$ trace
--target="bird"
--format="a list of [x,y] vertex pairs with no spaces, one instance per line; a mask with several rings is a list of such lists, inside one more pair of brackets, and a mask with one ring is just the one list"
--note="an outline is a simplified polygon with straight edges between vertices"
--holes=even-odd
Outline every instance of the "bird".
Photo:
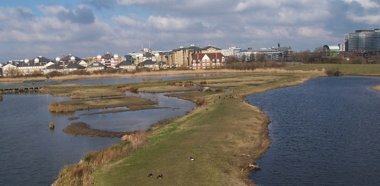
[[153,177],[153,174],[151,172],[150,175],[149,173],[147,177]]
[[161,174],[156,177],[158,179],[163,179],[163,174]]
[[194,161],[195,159],[191,156],[190,155],[189,160]]

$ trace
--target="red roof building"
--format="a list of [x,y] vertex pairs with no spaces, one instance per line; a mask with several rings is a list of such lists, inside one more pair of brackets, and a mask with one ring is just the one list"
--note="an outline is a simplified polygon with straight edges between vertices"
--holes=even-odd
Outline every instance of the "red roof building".
[[212,69],[221,67],[224,61],[224,57],[223,57],[222,53],[196,53],[198,54],[193,54],[192,57],[193,61],[192,62],[192,69]]

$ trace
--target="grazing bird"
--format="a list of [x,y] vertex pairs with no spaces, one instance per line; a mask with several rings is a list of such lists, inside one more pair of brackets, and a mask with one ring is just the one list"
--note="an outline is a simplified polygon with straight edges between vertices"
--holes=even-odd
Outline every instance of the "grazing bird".
[[149,173],[147,177],[150,177],[148,178],[153,177],[153,175],[151,172],[150,175]]
[[194,161],[195,159],[194,158],[190,156],[189,159],[189,160]]
[[156,177],[158,179],[163,179],[163,174],[161,174]]

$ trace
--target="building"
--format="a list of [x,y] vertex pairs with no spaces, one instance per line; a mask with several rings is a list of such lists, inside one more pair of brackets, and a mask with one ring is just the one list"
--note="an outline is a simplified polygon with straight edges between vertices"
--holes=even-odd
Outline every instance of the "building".
[[201,53],[205,54],[212,53],[221,53],[222,51],[221,49],[213,46],[208,46],[206,47],[201,49]]
[[103,64],[106,68],[116,68],[116,65],[122,62],[122,58],[117,54],[112,55],[110,52],[107,52],[107,53],[101,56],[102,55],[98,55],[96,58],[96,62]]
[[223,57],[222,53],[198,53],[192,55],[192,64],[191,69],[195,69],[193,70],[200,69],[212,69],[219,68],[222,66],[223,62]]
[[[170,53],[169,58],[172,58],[166,63],[170,66],[175,67],[183,67],[187,68],[191,66],[192,62],[192,58],[193,54],[200,53],[202,49],[198,47],[192,45],[192,46],[186,48],[182,47],[179,48],[174,50]],[[166,62],[165,60],[164,62]]]
[[241,48],[234,47],[230,47],[227,49],[222,49],[221,52],[223,55],[223,56],[228,57],[237,57],[241,51]]
[[91,64],[86,68],[86,70],[91,72],[103,70],[107,67],[106,66],[99,62],[95,62]]
[[337,57],[339,55],[340,51],[340,46],[336,45],[324,45],[323,48],[323,56],[326,57]]
[[2,68],[2,74],[4,77],[17,76],[21,75],[17,69],[17,66],[11,63],[7,63],[9,64],[5,64]]
[[116,64],[116,68],[121,68],[119,69],[128,70],[126,71],[130,72],[136,71],[136,65],[132,62],[130,60],[126,60],[122,62],[117,65]]
[[160,68],[158,63],[154,61],[150,60],[147,60],[139,64],[140,67],[142,67],[152,70],[159,70]]
[[346,34],[345,39],[345,52],[362,53],[376,54],[380,53],[380,29],[375,29],[373,30],[357,30],[353,33],[350,33]]

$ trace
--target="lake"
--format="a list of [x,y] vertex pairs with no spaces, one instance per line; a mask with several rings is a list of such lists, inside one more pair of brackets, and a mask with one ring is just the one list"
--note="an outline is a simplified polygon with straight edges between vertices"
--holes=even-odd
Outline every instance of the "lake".
[[269,128],[272,145],[257,163],[261,166],[262,170],[250,174],[250,178],[260,185],[379,185],[380,179],[380,93],[370,89],[374,85],[380,84],[380,78],[372,77],[324,77],[309,81],[299,86],[278,89],[255,95],[248,96],[247,100],[252,104],[257,106],[269,115],[272,121]]

